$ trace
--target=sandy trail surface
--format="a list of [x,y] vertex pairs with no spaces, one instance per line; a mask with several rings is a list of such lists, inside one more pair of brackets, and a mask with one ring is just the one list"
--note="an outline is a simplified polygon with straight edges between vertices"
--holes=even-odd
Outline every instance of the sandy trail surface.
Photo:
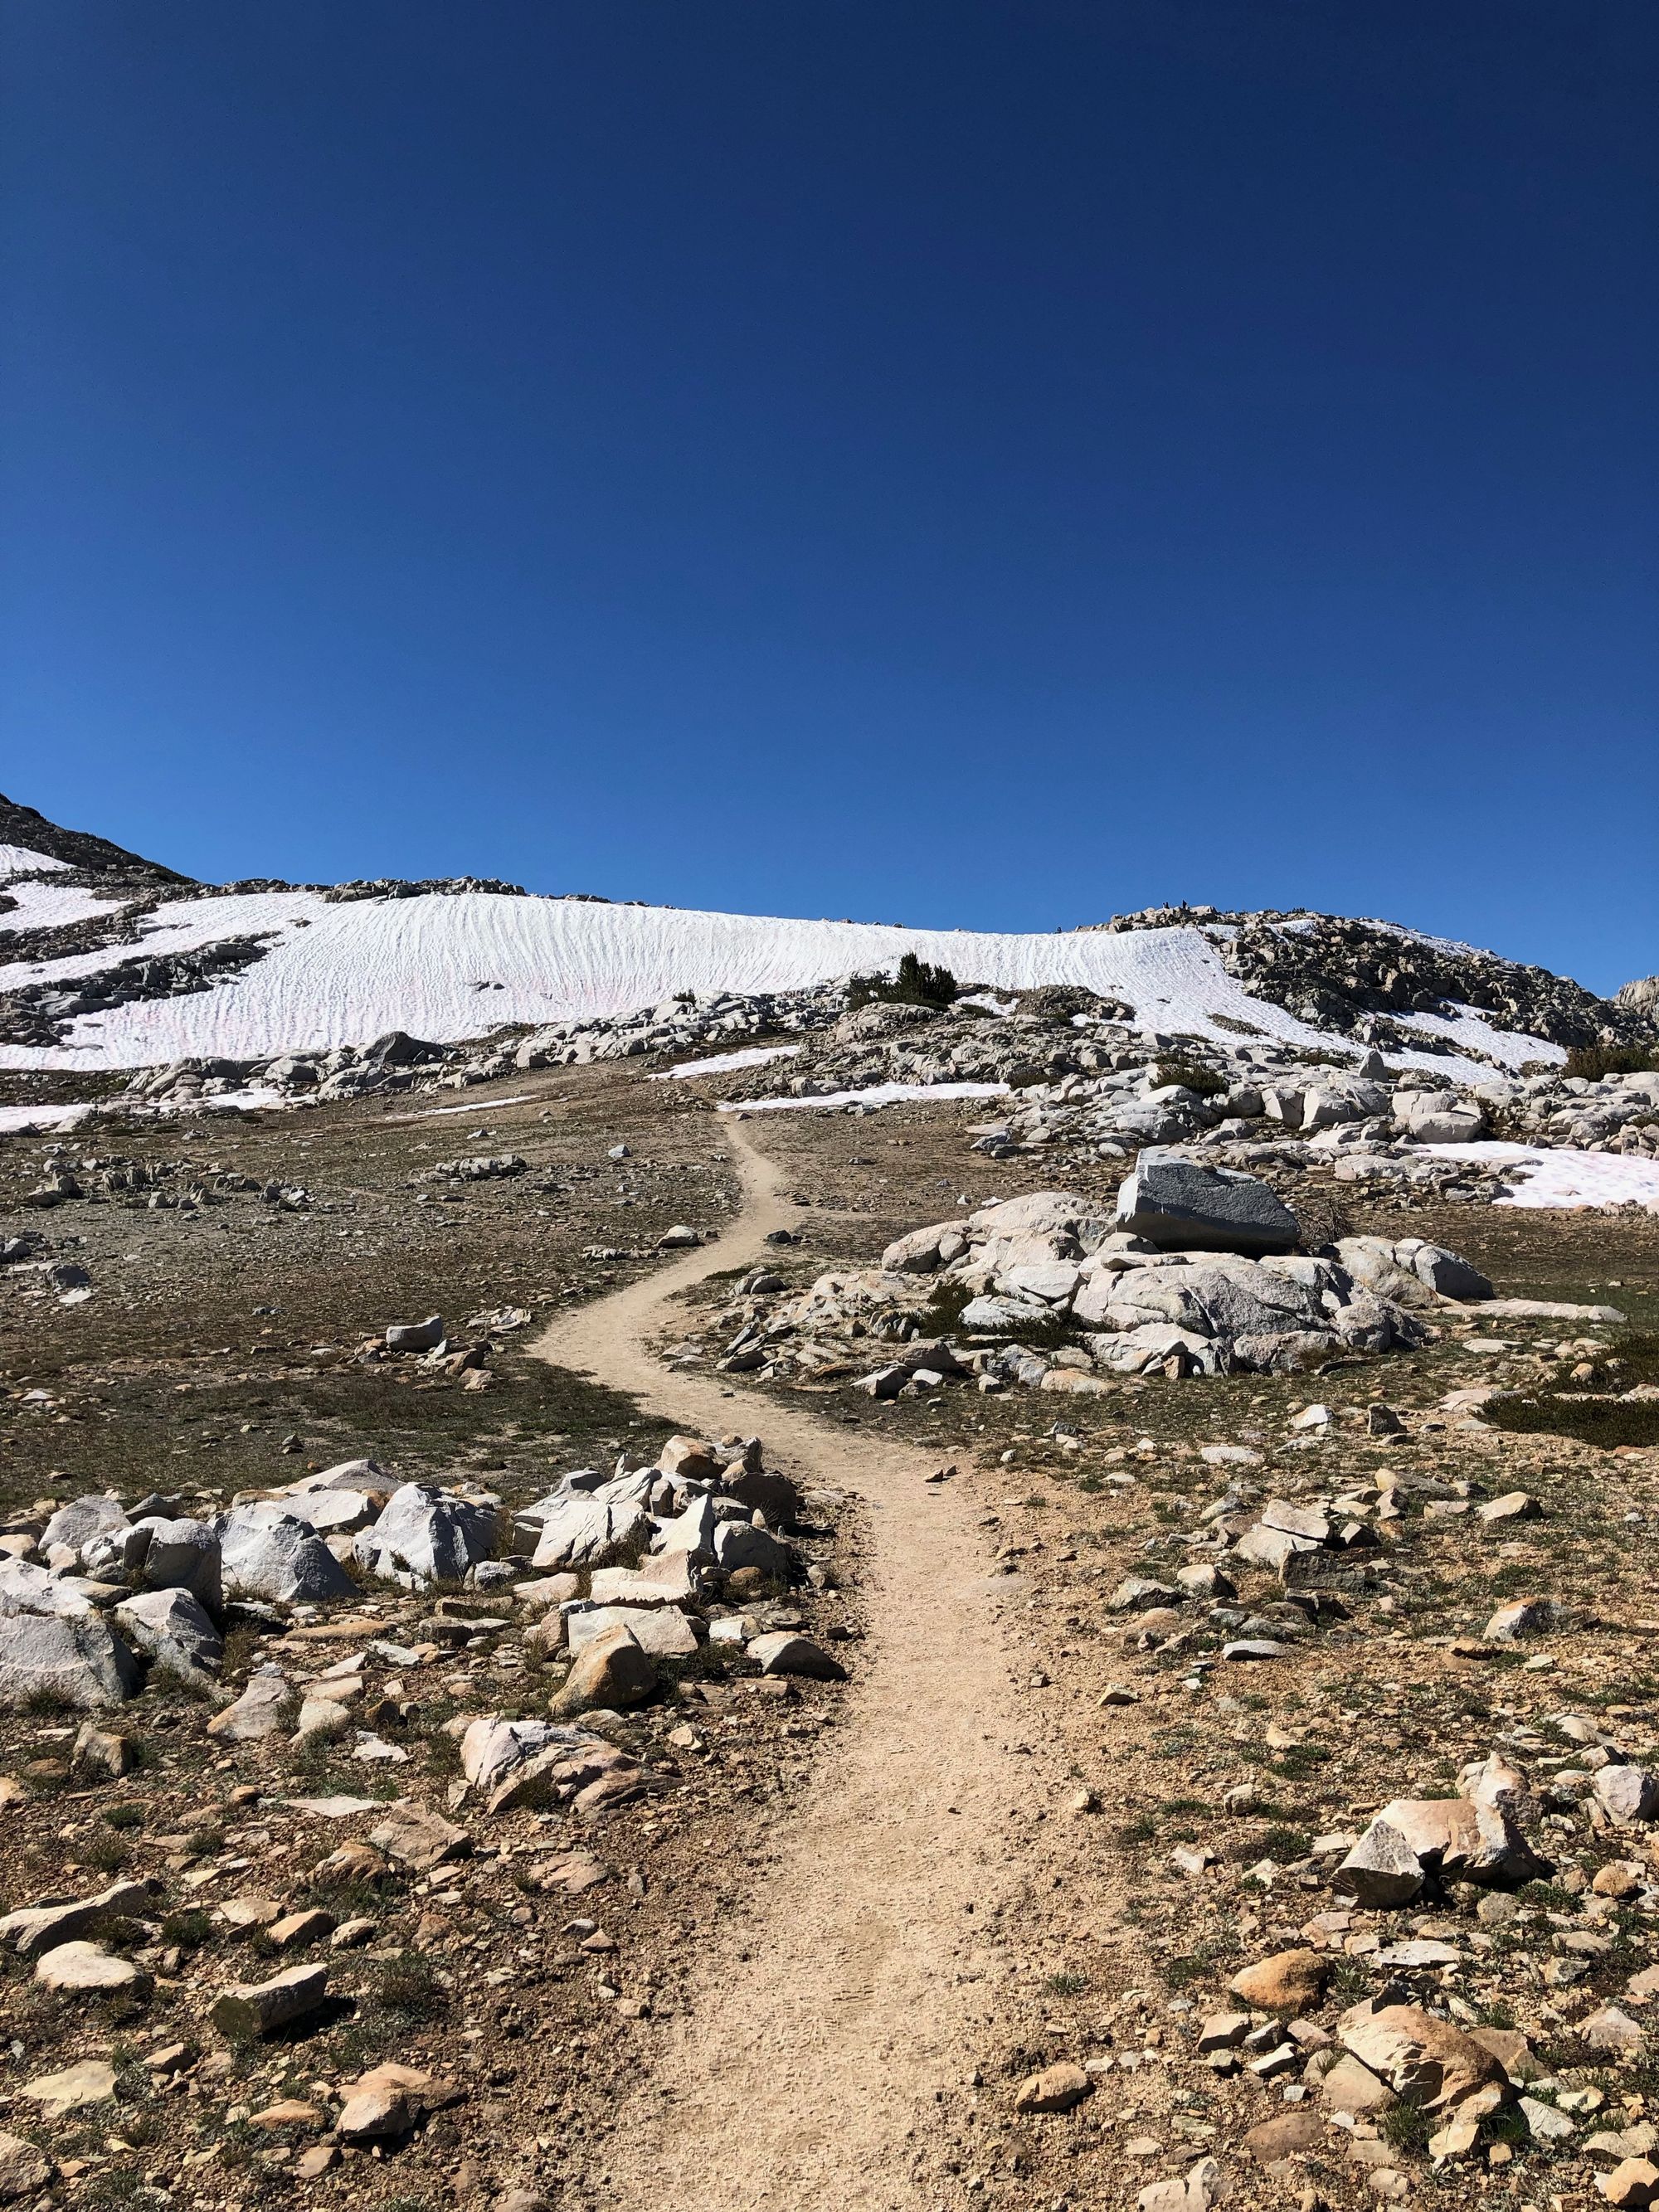
[[804,1483],[855,1492],[867,1506],[871,1540],[860,1568],[870,1624],[836,1729],[824,1735],[815,1782],[787,1816],[757,1835],[773,1854],[745,1910],[702,1941],[689,2011],[657,2030],[652,2058],[606,2146],[611,2197],[627,2210],[664,2204],[744,2212],[809,2207],[902,2208],[934,2201],[918,2171],[936,2088],[962,2081],[974,2062],[969,2018],[994,2002],[995,1955],[979,1939],[1015,1879],[998,1842],[1009,1813],[1034,1787],[1030,1760],[1009,1756],[1015,1729],[996,1578],[962,1483],[927,1484],[937,1461],[775,1401],[752,1410],[710,1378],[665,1372],[649,1345],[672,1325],[672,1300],[702,1276],[767,1258],[766,1234],[794,1218],[778,1196],[778,1171],[734,1122],[725,1129],[743,1171],[746,1205],[738,1224],[713,1245],[558,1322],[536,1346],[539,1355],[627,1391],[685,1430],[720,1436],[746,1418],[763,1430],[769,1460]]

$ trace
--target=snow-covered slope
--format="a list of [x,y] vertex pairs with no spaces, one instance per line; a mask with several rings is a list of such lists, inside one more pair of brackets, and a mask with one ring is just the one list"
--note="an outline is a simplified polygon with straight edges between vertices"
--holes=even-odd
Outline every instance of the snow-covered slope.
[[[1242,1028],[1304,1045],[1359,1050],[1241,988],[1201,927],[1180,926],[1123,933],[999,934],[726,915],[488,892],[332,902],[313,890],[220,894],[167,902],[141,919],[137,939],[43,962],[0,965],[0,994],[75,981],[148,953],[183,952],[248,935],[267,936],[270,948],[242,972],[201,990],[131,1001],[74,1018],[58,1045],[0,1045],[0,1066],[80,1069],[149,1065],[200,1055],[252,1060],[285,1050],[364,1042],[396,1028],[444,1042],[481,1035],[500,1025],[623,1012],[689,990],[700,994],[794,989],[856,971],[891,968],[906,951],[947,966],[962,980],[1005,988],[1065,981],[1127,1001],[1145,1029],[1237,1039]],[[1534,1038],[1492,1030],[1472,1012],[1453,1025],[1458,1038],[1509,1066],[1561,1054]],[[1424,1060],[1449,1073],[1458,1065],[1441,1052]]]

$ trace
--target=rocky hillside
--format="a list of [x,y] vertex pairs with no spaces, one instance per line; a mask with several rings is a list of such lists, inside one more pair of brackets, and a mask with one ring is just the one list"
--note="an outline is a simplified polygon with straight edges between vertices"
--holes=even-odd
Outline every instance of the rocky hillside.
[[[1607,1001],[1550,972],[1386,923],[1306,914],[1227,914],[1208,908],[1158,909],[1072,933],[1017,935],[690,912],[580,897],[533,896],[508,883],[471,878],[300,886],[268,878],[216,888],[195,884],[98,837],[62,829],[14,801],[0,806],[0,1068],[94,1071],[222,1061],[225,1075],[294,1055],[354,1054],[395,1031],[445,1048],[494,1036],[527,1036],[551,1059],[651,1048],[641,1031],[695,1042],[753,1032],[772,1006],[786,1029],[828,1029],[848,1011],[842,985],[855,974],[891,974],[907,952],[950,971],[962,987],[951,1056],[976,1076],[997,1017],[1054,1024],[1103,1021],[1215,1047],[1243,1038],[1357,1060],[1375,1047],[1401,1068],[1433,1067],[1461,1078],[1555,1066],[1575,1046],[1634,1044],[1659,1036],[1652,999],[1636,988]],[[1018,1079],[1000,1048],[988,1050],[997,1079]]]

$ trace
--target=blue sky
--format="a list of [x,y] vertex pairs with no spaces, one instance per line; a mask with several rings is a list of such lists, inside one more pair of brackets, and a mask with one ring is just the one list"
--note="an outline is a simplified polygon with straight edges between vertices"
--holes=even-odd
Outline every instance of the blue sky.
[[1047,930],[1165,898],[1381,913],[1613,985],[1659,966],[1655,517],[1659,16],[1648,0],[283,0],[279,7],[14,0],[1,20],[0,790],[210,878],[471,872],[690,906]]

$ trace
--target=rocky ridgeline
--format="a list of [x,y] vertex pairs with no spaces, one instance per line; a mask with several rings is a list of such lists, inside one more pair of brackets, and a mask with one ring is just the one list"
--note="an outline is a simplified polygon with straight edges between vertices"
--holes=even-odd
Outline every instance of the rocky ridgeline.
[[1097,926],[1113,933],[1192,925],[1212,938],[1228,971],[1249,991],[1316,1027],[1367,1043],[1422,1048],[1420,1037],[1397,1018],[1415,1013],[1447,1017],[1470,1009],[1498,1028],[1538,1037],[1563,1047],[1653,1041],[1653,1000],[1640,998],[1641,985],[1627,986],[1609,1001],[1545,969],[1383,922],[1297,910],[1235,911],[1183,905],[1143,909]]
[[987,1392],[1013,1385],[1084,1395],[1106,1393],[1109,1376],[1217,1376],[1242,1370],[1297,1372],[1340,1355],[1414,1348],[1435,1334],[1428,1316],[1448,1304],[1492,1297],[1492,1285],[1455,1254],[1422,1241],[1349,1237],[1320,1254],[1297,1254],[1296,1218],[1258,1178],[1150,1152],[1120,1190],[1115,1217],[1072,1193],[1037,1192],[915,1231],[889,1245],[876,1269],[830,1272],[797,1297],[769,1270],[753,1271],[717,1322],[741,1322],[718,1360],[722,1371],[830,1378],[854,1373],[859,1355],[884,1355],[860,1385],[878,1400],[970,1379]]

